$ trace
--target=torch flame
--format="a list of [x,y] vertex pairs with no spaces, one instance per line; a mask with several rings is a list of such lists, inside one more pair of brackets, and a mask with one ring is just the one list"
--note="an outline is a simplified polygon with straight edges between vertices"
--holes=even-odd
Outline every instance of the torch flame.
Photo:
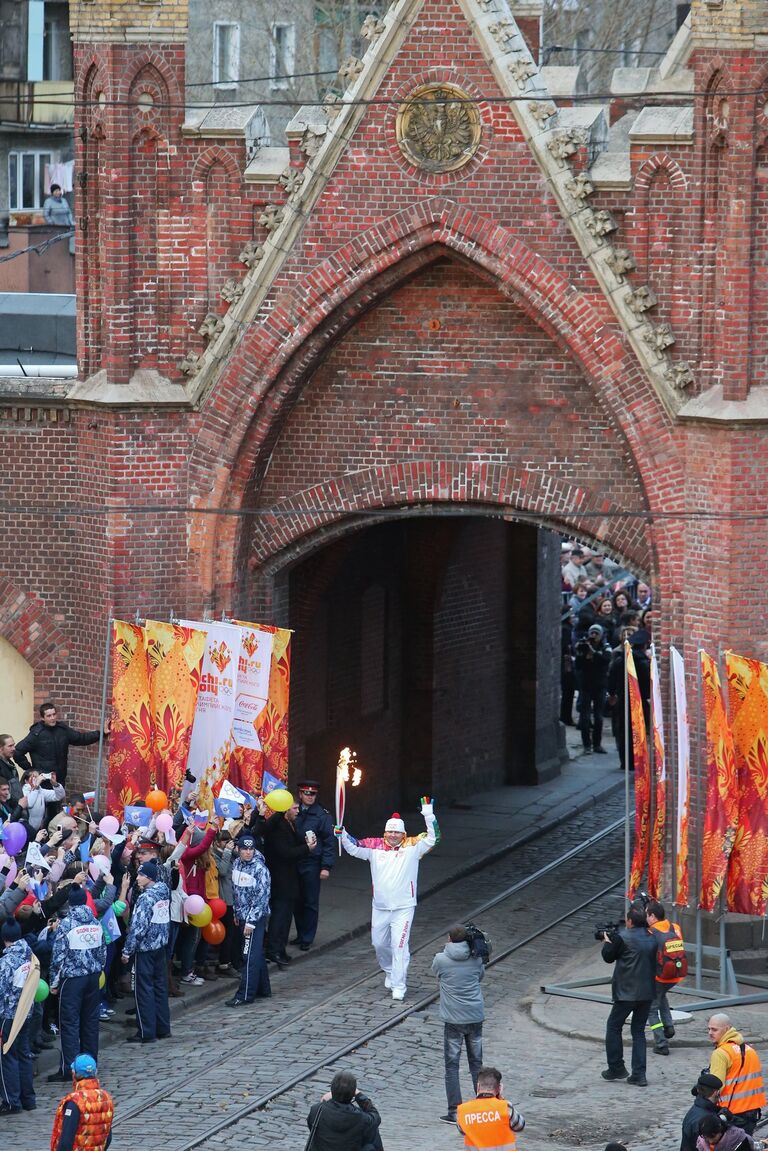
[[362,773],[360,767],[355,767],[353,772],[352,785],[354,787],[358,786],[360,782],[362,777]]

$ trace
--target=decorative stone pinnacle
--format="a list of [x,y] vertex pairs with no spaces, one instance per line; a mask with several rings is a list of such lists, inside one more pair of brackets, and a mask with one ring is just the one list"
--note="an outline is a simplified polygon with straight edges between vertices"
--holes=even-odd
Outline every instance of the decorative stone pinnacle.
[[506,20],[501,20],[489,25],[488,31],[505,52],[513,51],[512,44],[518,35],[517,27],[512,21]]
[[642,286],[625,296],[625,301],[630,310],[638,316],[653,308],[657,305],[658,301],[654,292],[648,286]]
[[612,213],[606,210],[602,210],[587,216],[585,222],[587,228],[595,238],[601,238],[611,233],[617,229],[617,225]]
[[664,323],[655,326],[648,323],[643,333],[643,339],[648,346],[660,356],[663,356],[665,350],[676,342],[670,324]]
[[509,65],[509,71],[520,89],[524,89],[529,79],[536,74],[537,70],[536,66],[530,61],[523,59],[518,59]]
[[244,284],[235,280],[234,278],[228,278],[222,287],[220,293],[221,298],[226,302],[232,304],[236,302],[242,297],[244,290]]
[[264,248],[254,240],[249,240],[244,246],[239,256],[239,260],[249,268],[254,267],[264,256]]
[[301,139],[300,146],[300,151],[310,159],[314,158],[318,153],[322,145],[325,132],[326,129],[318,130],[313,127],[306,129]]
[[587,141],[586,133],[581,129],[570,128],[558,132],[547,142],[547,146],[552,156],[563,162],[576,153]]
[[478,0],[479,6],[483,12],[493,12],[497,10],[497,4],[496,0]]
[[628,249],[624,248],[618,248],[613,250],[606,260],[607,267],[619,278],[622,278],[628,274],[636,270],[636,263],[634,257]]
[[305,179],[305,174],[302,170],[288,166],[279,178],[279,182],[286,192],[289,198],[296,194],[303,184]]
[[367,15],[361,26],[360,33],[362,37],[370,41],[374,41],[379,36],[384,33],[386,27],[384,21],[371,14]]
[[259,224],[263,227],[270,233],[277,229],[283,221],[284,215],[283,209],[277,205],[271,204],[267,204],[259,218]]
[[198,334],[209,340],[213,340],[223,329],[224,325],[223,319],[214,313],[208,313],[198,329]]
[[363,62],[354,56],[350,56],[344,60],[339,68],[338,74],[341,80],[348,85],[352,84],[362,72],[364,67]]
[[595,188],[593,183],[585,173],[579,173],[575,178],[566,184],[566,189],[574,199],[583,203],[594,193]]
[[543,103],[536,101],[532,101],[529,105],[529,109],[531,114],[540,126],[543,126],[549,119],[557,114],[557,108],[554,103],[548,102]]
[[178,363],[178,368],[183,375],[190,378],[196,375],[199,370],[200,364],[200,357],[198,353],[190,351],[186,355],[183,360]]
[[336,93],[329,92],[324,98],[323,105],[327,118],[330,122],[334,121],[341,111],[343,106],[342,98]]
[[694,375],[689,363],[685,361],[673,362],[664,372],[665,379],[670,383],[675,390],[683,392],[693,385],[694,381]]

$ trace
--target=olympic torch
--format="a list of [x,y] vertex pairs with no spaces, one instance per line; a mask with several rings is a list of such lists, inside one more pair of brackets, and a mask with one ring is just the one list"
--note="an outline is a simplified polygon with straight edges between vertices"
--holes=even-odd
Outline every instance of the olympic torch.
[[[346,783],[351,782],[351,786],[358,786],[361,780],[361,770],[357,765],[357,753],[346,747],[340,752],[336,770],[336,827],[342,827],[345,813],[345,795]],[[343,854],[341,841],[339,838],[339,855]]]

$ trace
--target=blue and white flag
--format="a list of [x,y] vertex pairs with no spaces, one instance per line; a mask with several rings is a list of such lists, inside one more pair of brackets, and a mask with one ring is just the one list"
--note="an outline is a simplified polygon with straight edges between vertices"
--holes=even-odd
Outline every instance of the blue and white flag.
[[148,827],[152,819],[153,813],[151,809],[145,806],[127,806],[124,810],[124,823],[135,828]]
[[232,800],[218,798],[214,800],[214,809],[216,815],[226,819],[239,819],[242,814],[242,805]]
[[269,772],[265,770],[263,773],[262,786],[262,791],[264,795],[276,789],[285,789],[285,783],[273,775]]
[[120,930],[117,917],[113,906],[110,906],[102,916],[100,922],[105,940],[107,944],[111,943],[120,938]]
[[246,791],[233,785],[229,780],[225,780],[222,784],[219,794],[219,798],[241,804],[245,803],[255,809],[256,803],[255,797],[250,794]]

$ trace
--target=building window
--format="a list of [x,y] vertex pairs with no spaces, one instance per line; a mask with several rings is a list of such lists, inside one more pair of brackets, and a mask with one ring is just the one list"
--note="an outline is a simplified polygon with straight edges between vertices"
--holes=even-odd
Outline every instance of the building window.
[[238,24],[216,22],[213,27],[213,83],[220,88],[231,88],[237,85],[239,77],[240,30]]
[[46,179],[47,169],[52,161],[52,154],[47,152],[9,152],[8,160],[9,210],[29,210],[41,208],[47,193]]
[[295,24],[276,24],[271,26],[271,44],[270,63],[271,85],[272,89],[283,89],[288,87],[294,70],[295,48]]

